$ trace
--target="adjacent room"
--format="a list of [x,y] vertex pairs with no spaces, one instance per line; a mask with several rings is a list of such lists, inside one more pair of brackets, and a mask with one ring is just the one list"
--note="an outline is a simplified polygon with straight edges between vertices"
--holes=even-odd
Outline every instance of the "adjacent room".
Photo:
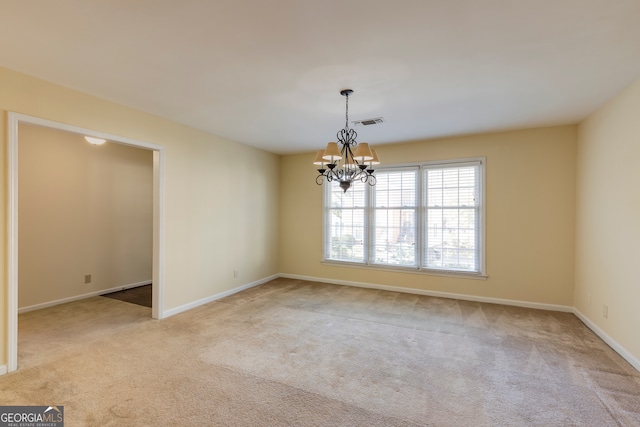
[[[152,281],[153,161],[152,151],[105,141],[88,139],[83,135],[40,126],[20,125],[18,177],[19,188],[18,225],[19,271],[18,296],[20,313],[83,298],[150,285]],[[97,144],[88,141],[102,142]]]
[[[55,407],[69,426],[136,425],[567,426],[640,426],[640,290],[635,270],[640,229],[640,120],[640,2],[634,0],[498,1],[273,1],[63,2],[0,2],[0,159],[1,223],[0,374],[0,413],[11,405]],[[102,295],[140,287],[141,295]]]

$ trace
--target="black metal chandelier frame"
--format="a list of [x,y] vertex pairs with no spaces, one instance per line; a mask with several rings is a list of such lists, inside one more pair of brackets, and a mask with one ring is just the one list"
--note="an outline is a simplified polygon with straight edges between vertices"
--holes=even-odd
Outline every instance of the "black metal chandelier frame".
[[357,180],[372,186],[376,184],[376,177],[372,174],[376,171],[372,168],[373,165],[371,153],[367,146],[368,156],[359,156],[357,148],[358,144],[356,140],[357,136],[357,132],[353,129],[349,128],[349,115],[348,107],[349,97],[354,91],[350,89],[340,90],[340,94],[346,98],[345,105],[345,127],[336,133],[336,137],[339,144],[341,144],[340,153],[340,157],[332,156],[325,150],[321,166],[317,170],[319,174],[316,178],[316,183],[321,186],[324,181],[331,182],[335,180],[339,181],[340,185],[344,192],[348,190],[353,182]]

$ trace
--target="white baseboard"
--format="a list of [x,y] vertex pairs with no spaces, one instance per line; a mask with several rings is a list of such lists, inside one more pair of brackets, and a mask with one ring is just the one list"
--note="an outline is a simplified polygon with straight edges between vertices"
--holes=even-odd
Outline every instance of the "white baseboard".
[[37,310],[53,306],[87,298],[104,294],[132,288],[147,285],[152,283],[150,279],[146,281],[138,282],[133,284],[123,285],[107,289],[103,289],[83,294],[56,300],[19,308],[18,311],[19,314]]
[[525,301],[502,299],[462,294],[432,291],[419,289],[358,282],[330,279],[288,274],[280,274],[279,277],[310,281],[357,287],[368,288],[399,292],[454,299],[478,302],[498,304],[538,309],[574,313],[574,308],[570,306],[530,302]]
[[163,319],[189,310],[208,303],[231,295],[239,292],[262,284],[280,277],[276,274],[259,280],[239,286],[229,290],[198,300],[192,302],[184,305],[163,311]]
[[616,341],[601,329],[587,317],[576,308],[574,308],[573,313],[590,329],[597,335],[615,351],[628,362],[637,370],[640,371],[640,360],[632,355],[630,352]]
[[0,365],[0,376],[6,374],[8,371],[7,365]]

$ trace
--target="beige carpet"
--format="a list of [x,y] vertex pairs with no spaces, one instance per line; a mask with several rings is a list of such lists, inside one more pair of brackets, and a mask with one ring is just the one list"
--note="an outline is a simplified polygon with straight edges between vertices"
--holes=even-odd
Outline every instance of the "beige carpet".
[[21,315],[19,326],[19,371],[0,377],[0,402],[4,405],[65,405],[65,426],[599,426],[640,426],[640,374],[570,314],[280,279],[161,321],[150,320],[150,309],[107,298],[96,297]]

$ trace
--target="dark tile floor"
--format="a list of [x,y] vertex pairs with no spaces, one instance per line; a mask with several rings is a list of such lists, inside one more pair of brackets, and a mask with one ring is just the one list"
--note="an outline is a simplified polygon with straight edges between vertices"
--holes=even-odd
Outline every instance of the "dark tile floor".
[[102,295],[104,297],[110,298],[143,306],[148,307],[152,307],[152,284],[137,287],[115,292],[110,293]]

